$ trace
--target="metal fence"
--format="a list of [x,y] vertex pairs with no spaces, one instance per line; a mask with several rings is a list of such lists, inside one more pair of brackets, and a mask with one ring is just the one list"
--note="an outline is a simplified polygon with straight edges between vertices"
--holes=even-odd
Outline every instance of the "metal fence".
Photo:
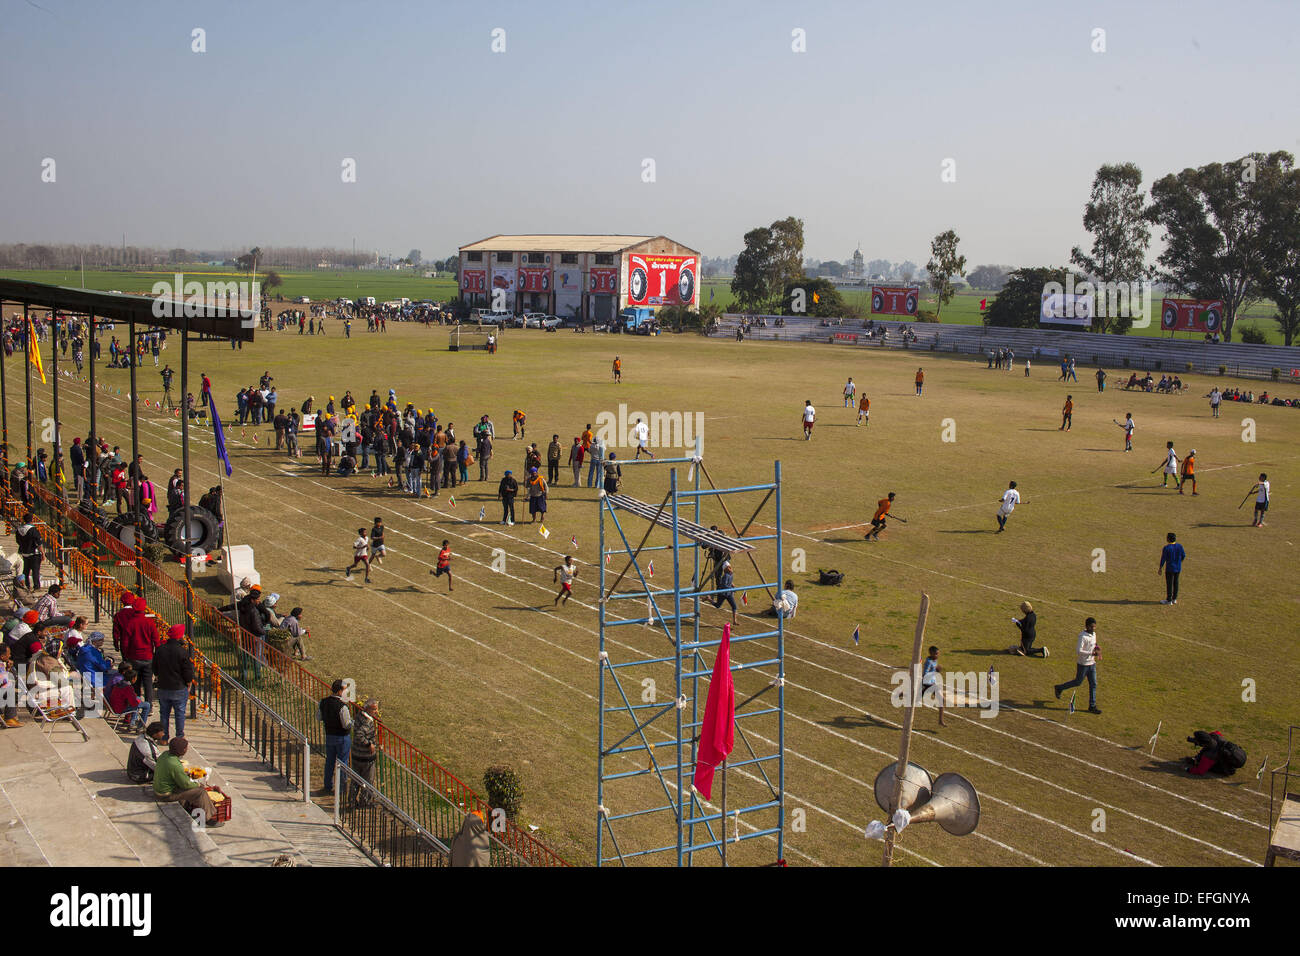
[[368,856],[379,865],[395,867],[444,867],[450,865],[450,848],[408,815],[376,788],[340,762],[335,765],[334,795],[334,822]]
[[[59,556],[60,581],[69,579],[94,601],[96,621],[120,608],[125,593],[145,597],[161,628],[187,620],[186,585],[102,528],[47,487],[32,482],[33,510],[44,522],[40,530],[48,553]],[[324,730],[317,716],[317,702],[330,694],[330,684],[275,647],[247,631],[192,591],[188,593],[190,613],[186,639],[197,649],[196,665],[235,685],[318,753],[324,754]],[[376,784],[392,804],[410,819],[423,821],[439,835],[453,835],[468,812],[479,811],[487,820],[492,809],[477,793],[410,742],[380,722]],[[562,857],[508,820],[503,832],[491,832],[493,866],[566,866]],[[15,496],[10,476],[0,468],[3,484],[0,510],[10,522],[21,516],[24,506]],[[192,690],[192,706],[199,706],[198,689]],[[298,772],[304,780],[311,774],[309,768]]]

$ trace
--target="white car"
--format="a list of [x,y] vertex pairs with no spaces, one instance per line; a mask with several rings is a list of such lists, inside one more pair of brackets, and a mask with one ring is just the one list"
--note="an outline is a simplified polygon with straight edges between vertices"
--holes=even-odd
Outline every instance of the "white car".
[[299,296],[296,300],[297,303],[302,304],[310,304],[311,300],[308,296]]
[[562,327],[564,321],[560,317],[552,315],[547,315],[542,318],[540,322],[540,327],[544,329],[553,329]]
[[523,316],[523,324],[525,328],[541,328],[543,320],[547,317],[545,313],[537,312],[526,312]]

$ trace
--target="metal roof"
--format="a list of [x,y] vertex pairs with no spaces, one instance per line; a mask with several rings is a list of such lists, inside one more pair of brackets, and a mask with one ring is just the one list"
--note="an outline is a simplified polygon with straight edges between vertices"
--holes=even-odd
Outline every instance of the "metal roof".
[[145,296],[95,291],[10,279],[0,278],[0,303],[16,303],[53,309],[62,312],[87,315],[93,312],[96,317],[118,322],[134,322],[145,327],[160,327],[175,330],[214,335],[222,338],[253,341],[256,317],[246,320],[234,316],[191,316],[185,319],[185,303]]
[[460,251],[562,252],[580,252],[609,253],[616,252],[657,237],[646,235],[556,235],[497,235],[460,247]]

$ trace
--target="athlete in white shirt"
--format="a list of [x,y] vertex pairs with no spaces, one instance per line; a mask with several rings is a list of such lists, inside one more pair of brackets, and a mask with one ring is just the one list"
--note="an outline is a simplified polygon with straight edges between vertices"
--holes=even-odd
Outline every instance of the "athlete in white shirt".
[[803,410],[803,427],[806,440],[810,440],[815,420],[815,409],[810,400],[806,400],[805,406]]
[[850,376],[844,388],[844,399],[845,407],[850,408],[854,408],[854,400],[856,392],[856,386]]
[[648,425],[639,418],[634,427],[634,433],[637,443],[637,449],[634,457],[638,459],[643,451],[653,460],[654,457],[648,446],[649,430]]
[[1167,450],[1163,465],[1163,478],[1162,487],[1167,487],[1168,479],[1172,476],[1175,481],[1175,487],[1178,487],[1178,472],[1179,458],[1174,450],[1173,441],[1167,442]]
[[1016,489],[1017,485],[1016,481],[1011,481],[1008,489],[1001,498],[996,518],[999,526],[997,533],[1004,532],[1007,520],[1013,511],[1016,505],[1020,503],[1020,494]]
[[1270,500],[1270,484],[1265,473],[1260,473],[1258,482],[1251,490],[1256,496],[1253,525],[1255,527],[1263,527],[1265,514],[1269,508]]

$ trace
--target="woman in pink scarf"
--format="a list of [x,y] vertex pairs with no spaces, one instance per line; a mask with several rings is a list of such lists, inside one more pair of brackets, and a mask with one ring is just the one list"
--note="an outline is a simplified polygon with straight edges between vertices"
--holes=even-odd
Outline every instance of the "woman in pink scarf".
[[151,522],[158,510],[155,488],[152,482],[146,477],[142,475],[139,485],[141,496],[141,504],[144,508]]

